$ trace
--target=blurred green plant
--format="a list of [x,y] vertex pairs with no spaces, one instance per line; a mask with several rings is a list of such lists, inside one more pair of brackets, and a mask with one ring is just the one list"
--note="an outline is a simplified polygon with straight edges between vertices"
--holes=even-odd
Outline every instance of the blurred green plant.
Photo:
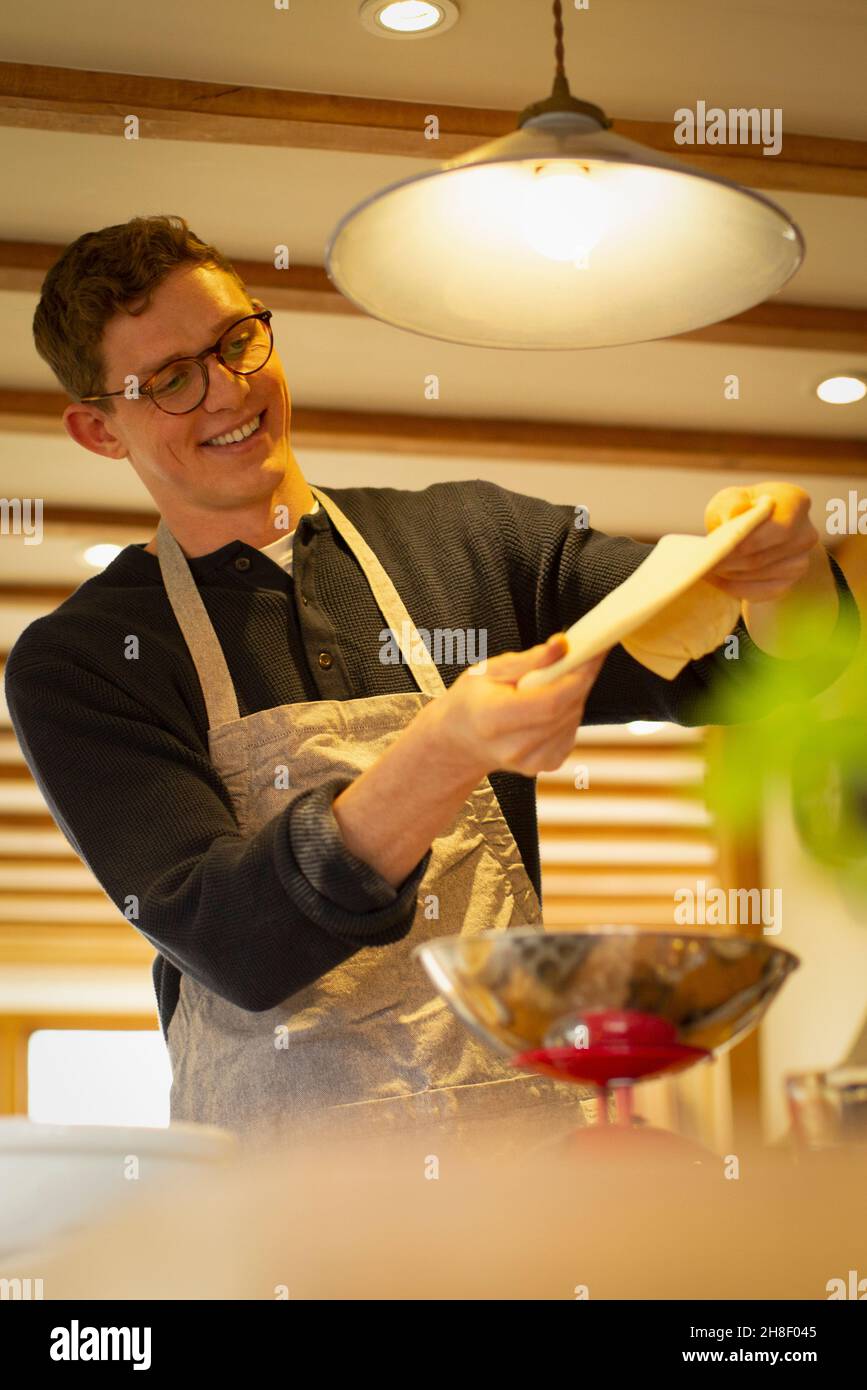
[[862,914],[867,910],[867,659],[863,645],[858,649],[852,624],[843,618],[829,641],[815,610],[807,605],[779,631],[785,650],[797,650],[804,654],[790,661],[754,653],[747,672],[739,672],[737,680],[720,679],[709,694],[707,722],[726,725],[724,737],[711,743],[705,791],[709,806],[722,826],[737,834],[759,831],[766,794],[771,784],[782,780],[791,793],[793,817],[801,840],[809,854],[834,877]]

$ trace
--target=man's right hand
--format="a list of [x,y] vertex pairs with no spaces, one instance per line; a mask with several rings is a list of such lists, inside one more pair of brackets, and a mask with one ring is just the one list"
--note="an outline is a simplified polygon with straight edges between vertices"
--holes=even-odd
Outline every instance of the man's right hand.
[[530,777],[560,767],[573,749],[589,692],[610,648],[570,672],[540,688],[518,691],[515,683],[528,671],[557,662],[566,652],[566,638],[559,632],[547,641],[523,651],[507,652],[468,668],[424,713],[437,728],[436,740],[445,758],[477,774],[479,780],[493,770],[513,771]]
[[521,652],[507,652],[465,670],[444,693],[427,702],[383,754],[334,799],[333,811],[346,847],[397,888],[418,863],[435,838],[452,824],[472,792],[489,772],[499,769],[535,776],[539,771],[557,769],[572,750],[590,689],[607,652],[540,688],[518,691],[515,684],[526,671],[555,662],[565,653],[565,641],[561,633],[554,639]]

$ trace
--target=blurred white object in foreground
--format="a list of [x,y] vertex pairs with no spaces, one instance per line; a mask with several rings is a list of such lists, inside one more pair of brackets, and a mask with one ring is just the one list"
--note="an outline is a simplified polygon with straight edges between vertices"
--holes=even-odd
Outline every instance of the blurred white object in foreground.
[[123,1214],[139,1202],[154,1198],[166,1182],[184,1174],[193,1177],[195,1171],[232,1155],[237,1147],[234,1137],[219,1130],[200,1126],[179,1125],[168,1128],[46,1125],[15,1117],[0,1119],[0,1260],[6,1261],[18,1252],[34,1250],[59,1234],[75,1231],[116,1208]]

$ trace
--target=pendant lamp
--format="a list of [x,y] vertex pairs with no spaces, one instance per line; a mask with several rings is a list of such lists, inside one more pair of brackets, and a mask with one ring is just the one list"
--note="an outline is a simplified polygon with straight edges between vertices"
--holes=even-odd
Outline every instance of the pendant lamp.
[[762,195],[614,134],[602,109],[572,97],[565,74],[560,0],[554,0],[556,70],[551,96],[524,109],[515,132],[384,188],[348,212],[337,225],[326,247],[326,271],[337,289],[366,313],[396,327],[439,339],[483,347],[561,349],[622,345],[677,335],[735,315],[775,293],[795,273],[805,253],[801,232],[782,209]]

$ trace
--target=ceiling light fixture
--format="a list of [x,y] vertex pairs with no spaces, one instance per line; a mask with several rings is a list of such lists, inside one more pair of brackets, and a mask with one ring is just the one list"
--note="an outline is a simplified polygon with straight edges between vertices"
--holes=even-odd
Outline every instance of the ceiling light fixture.
[[450,29],[458,18],[458,9],[454,0],[434,0],[430,3],[425,0],[363,0],[359,14],[361,21],[367,29],[382,37],[405,39],[425,37]]
[[805,252],[802,234],[784,211],[764,196],[610,132],[610,121],[599,107],[572,97],[565,73],[561,2],[554,0],[555,74],[551,96],[524,109],[515,132],[382,189],[350,211],[339,221],[326,247],[326,270],[336,288],[365,312],[394,326],[435,338],[483,347],[565,349],[626,344],[681,334],[735,315],[775,293],[798,268]]
[[848,404],[855,403],[863,399],[867,393],[867,376],[856,372],[832,376],[823,380],[816,389],[816,394],[823,402],[833,404]]
[[81,560],[88,565],[101,569],[105,568],[120,553],[123,547],[110,543],[98,543],[87,548],[81,555]]

